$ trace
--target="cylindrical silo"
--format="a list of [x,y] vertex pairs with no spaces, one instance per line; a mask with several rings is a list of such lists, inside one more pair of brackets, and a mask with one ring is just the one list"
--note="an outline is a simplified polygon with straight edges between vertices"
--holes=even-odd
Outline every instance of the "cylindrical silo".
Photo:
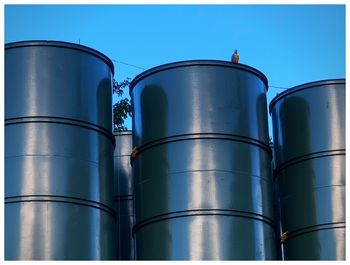
[[136,259],[197,260],[263,259],[276,259],[272,196],[272,180],[270,166],[271,159],[267,125],[267,104],[266,99],[267,79],[261,72],[249,66],[222,61],[210,60],[199,60],[166,64],[143,72],[132,81],[130,91],[133,102],[133,142],[134,148],[132,153],[134,176],[135,204],[135,225],[133,229],[136,242]]
[[[278,186],[276,182],[273,182],[273,207],[274,211],[275,229],[275,239],[277,260],[282,260],[282,248],[280,242],[281,227],[280,222],[280,201],[278,189]],[[274,156],[272,156],[271,165],[271,172],[273,172],[275,165]],[[270,146],[272,154],[273,155],[274,153],[273,142],[270,142]]]
[[281,209],[281,219],[282,231],[281,242],[283,243],[284,259],[289,260],[345,260],[345,79],[335,79],[308,83],[289,89],[275,97],[270,104],[273,127],[276,169],[274,173],[279,188]]
[[64,42],[52,41],[26,41],[5,44],[5,259],[37,260],[112,259],[116,258],[115,243],[115,213],[113,207],[113,151],[114,137],[112,133],[112,93],[113,63],[104,55],[88,47]]
[[130,160],[130,155],[132,151],[132,131],[124,131],[120,132],[114,133],[115,137],[116,145],[114,152],[114,193],[115,209],[119,214],[119,219],[117,223],[117,231],[118,259],[123,260],[134,260],[134,243],[132,235],[132,229],[134,221],[133,199],[133,187],[132,170]]

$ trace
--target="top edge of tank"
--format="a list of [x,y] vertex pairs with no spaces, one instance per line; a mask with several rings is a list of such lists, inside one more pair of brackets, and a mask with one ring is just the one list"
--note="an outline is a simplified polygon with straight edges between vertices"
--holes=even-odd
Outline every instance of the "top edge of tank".
[[113,135],[115,136],[128,135],[132,135],[132,130],[128,130],[124,131],[114,132]]
[[57,47],[73,49],[85,52],[93,55],[101,59],[107,63],[111,70],[113,75],[114,75],[114,65],[111,59],[104,54],[94,49],[84,45],[67,42],[63,41],[45,40],[29,40],[25,41],[21,41],[6,43],[5,46],[5,50],[8,49],[25,47],[34,46],[44,46]]
[[343,78],[339,78],[341,79],[329,79],[316,81],[310,82],[295,86],[282,92],[276,96],[272,99],[269,105],[269,111],[271,114],[272,109],[277,102],[283,98],[293,93],[297,92],[301,90],[317,87],[326,85],[345,84],[345,79]]
[[138,75],[131,81],[130,86],[130,93],[135,85],[140,81],[146,77],[161,71],[180,67],[195,66],[217,66],[234,68],[244,70],[252,73],[259,77],[264,83],[266,87],[266,92],[268,89],[268,81],[266,77],[263,73],[256,69],[250,66],[243,64],[238,63],[238,64],[229,61],[213,60],[188,60],[186,61],[181,61],[169,63],[154,67],[147,70],[143,72]]

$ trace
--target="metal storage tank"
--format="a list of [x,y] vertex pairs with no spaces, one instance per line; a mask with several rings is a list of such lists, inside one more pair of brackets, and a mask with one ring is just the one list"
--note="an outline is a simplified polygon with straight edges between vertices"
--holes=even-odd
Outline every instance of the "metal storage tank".
[[114,153],[114,193],[115,209],[119,214],[117,226],[118,259],[123,260],[134,260],[134,244],[132,234],[132,229],[134,222],[133,197],[133,188],[132,169],[130,161],[130,155],[132,151],[132,131],[125,131],[114,133],[116,143],[116,147]]
[[276,166],[275,177],[279,187],[281,208],[282,240],[285,260],[345,260],[345,254],[345,79],[335,79],[308,83],[290,89],[280,94],[271,101],[270,105],[273,127]]
[[112,131],[112,88],[113,64],[104,54],[87,47],[70,43],[55,41],[26,41],[5,44],[5,259],[36,260],[115,259],[115,221],[116,215],[113,208],[113,151],[114,137]]
[[135,224],[133,231],[136,242],[136,259],[194,260],[275,259],[276,255],[272,198],[272,181],[270,163],[271,157],[267,125],[267,104],[266,99],[267,79],[260,71],[246,65],[214,60],[197,60],[166,64],[143,72],[131,82],[130,91],[133,104],[133,142],[134,148],[132,153],[134,177],[135,203]]
[[[280,218],[281,220],[280,213],[280,200],[279,195],[278,186],[276,182],[273,182],[273,207],[274,211],[275,229],[275,239],[277,260],[282,260],[282,248],[280,242],[281,229]],[[275,165],[274,156],[272,156],[271,165],[271,172],[273,172],[275,167]],[[272,155],[274,154],[273,142],[271,140],[270,145]]]

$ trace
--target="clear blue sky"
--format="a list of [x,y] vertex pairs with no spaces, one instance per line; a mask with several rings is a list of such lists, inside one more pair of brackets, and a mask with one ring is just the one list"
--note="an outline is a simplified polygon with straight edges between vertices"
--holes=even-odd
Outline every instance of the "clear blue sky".
[[[116,71],[115,79],[120,81],[127,77],[132,78],[144,70],[123,63],[135,65],[146,69],[163,64],[180,60],[203,59],[229,60],[234,50],[238,49],[240,56],[240,62],[256,68],[266,75],[271,86],[290,87],[312,81],[334,78],[345,78],[345,5],[5,5],[5,43],[15,41],[36,39],[59,40],[83,44],[98,50],[119,63],[115,63]],[[281,89],[270,87],[267,97],[269,102]],[[126,125],[131,128],[130,119]]]

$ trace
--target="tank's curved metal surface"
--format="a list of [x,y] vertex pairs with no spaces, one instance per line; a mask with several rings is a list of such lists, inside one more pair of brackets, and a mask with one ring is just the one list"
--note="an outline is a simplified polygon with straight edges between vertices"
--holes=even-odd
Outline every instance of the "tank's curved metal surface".
[[113,149],[114,137],[112,133],[111,87],[113,72],[113,66],[109,59],[95,50],[79,45],[64,42],[50,41],[27,41],[5,44],[5,260],[32,260],[115,259],[115,213],[113,207]]
[[133,191],[133,186],[132,169],[130,161],[130,155],[132,151],[132,131],[127,131],[121,132],[114,133],[116,143],[116,147],[114,151],[114,192],[115,210],[119,213],[119,217],[117,225],[117,231],[118,259],[123,260],[134,260],[134,243],[132,235],[132,229],[134,222],[134,217],[133,202],[134,198]]
[[272,196],[272,183],[267,123],[267,107],[266,98],[267,80],[263,74],[248,66],[221,61],[207,61],[187,61],[163,65],[147,71],[136,77],[131,84],[131,96],[134,103],[133,130],[133,144],[135,148],[132,153],[134,177],[136,223],[133,230],[136,242],[136,259],[197,260],[276,259]]
[[270,105],[273,127],[276,168],[274,174],[279,187],[281,210],[282,238],[285,260],[345,260],[345,79],[340,79],[314,82],[304,84],[285,91],[272,100]]
[[[276,246],[277,260],[282,260],[282,248],[280,242],[281,228],[280,219],[281,221],[280,210],[280,200],[278,188],[278,184],[275,182],[273,182],[273,207],[274,211],[275,229],[275,242]],[[275,167],[274,155],[273,157],[272,155],[271,166],[271,172],[273,172]],[[274,153],[273,142],[270,142],[270,146],[272,154]]]

